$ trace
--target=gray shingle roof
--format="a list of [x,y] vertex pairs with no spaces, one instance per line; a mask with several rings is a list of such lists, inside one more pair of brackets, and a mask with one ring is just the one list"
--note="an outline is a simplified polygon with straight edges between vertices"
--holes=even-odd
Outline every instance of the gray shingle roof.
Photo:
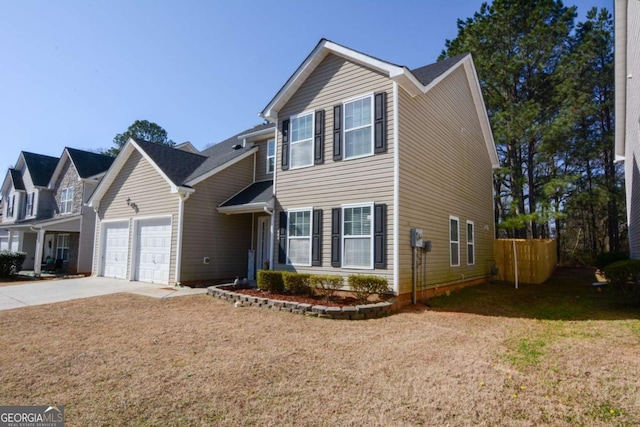
[[201,154],[207,157],[206,161],[199,165],[189,176],[187,181],[194,179],[230,161],[252,149],[249,143],[246,147],[234,148],[234,146],[241,145],[242,141],[238,139],[239,136],[265,129],[275,127],[275,124],[262,124],[243,131],[202,151]]
[[205,156],[173,148],[172,147],[139,139],[134,139],[140,147],[166,175],[174,184],[180,186],[184,184],[190,174],[208,158]]
[[15,190],[23,190],[23,191],[27,188],[25,188],[21,173],[18,170],[14,169],[9,169],[9,171],[13,184]]
[[106,171],[110,167],[114,160],[113,157],[67,147],[66,149],[74,164],[79,176],[82,178],[86,178],[97,175]]
[[468,54],[461,54],[441,61],[411,70],[414,75],[422,84],[426,86],[448,70]]
[[267,203],[273,196],[273,180],[267,180],[253,183],[234,196],[230,199],[220,205],[220,207],[226,207],[257,203]]
[[47,186],[60,158],[37,154],[23,151],[22,153],[34,185],[45,187]]

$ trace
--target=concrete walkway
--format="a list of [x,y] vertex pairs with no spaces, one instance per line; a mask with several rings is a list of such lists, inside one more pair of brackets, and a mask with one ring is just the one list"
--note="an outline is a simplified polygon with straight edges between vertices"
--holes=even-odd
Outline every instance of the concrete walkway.
[[47,280],[28,282],[18,282],[14,285],[0,286],[0,311],[30,306],[55,303],[77,299],[113,294],[123,292],[157,298],[165,298],[189,295],[206,294],[207,288],[175,288],[167,286],[131,281],[98,277],[86,277],[73,279],[55,280]]

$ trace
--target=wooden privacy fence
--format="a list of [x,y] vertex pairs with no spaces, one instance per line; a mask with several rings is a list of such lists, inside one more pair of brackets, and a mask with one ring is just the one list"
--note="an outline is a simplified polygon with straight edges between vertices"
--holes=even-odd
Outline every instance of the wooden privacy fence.
[[[494,245],[494,253],[497,270],[497,274],[496,279],[502,281],[516,282],[516,269],[515,260],[517,257],[517,263],[518,283],[539,284],[544,282],[551,276],[557,265],[556,239],[496,239]],[[515,245],[515,258],[514,255],[514,241]]]

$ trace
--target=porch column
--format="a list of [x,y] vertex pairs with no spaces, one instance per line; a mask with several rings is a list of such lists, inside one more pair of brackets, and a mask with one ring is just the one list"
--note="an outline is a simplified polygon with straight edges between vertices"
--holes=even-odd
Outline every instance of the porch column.
[[36,277],[41,275],[41,271],[42,258],[43,252],[44,240],[45,230],[40,228],[37,233],[35,253],[34,262],[34,273]]
[[12,247],[13,231],[9,230],[8,233],[8,249],[9,251],[13,251]]

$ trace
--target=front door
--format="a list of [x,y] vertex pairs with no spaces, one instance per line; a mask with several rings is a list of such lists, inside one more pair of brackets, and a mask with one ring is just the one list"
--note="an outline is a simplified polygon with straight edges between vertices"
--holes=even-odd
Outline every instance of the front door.
[[268,265],[270,257],[269,248],[270,250],[270,216],[258,216],[257,231],[257,237],[256,256],[255,260],[256,264],[256,271],[263,269],[269,269]]
[[44,237],[44,243],[42,259],[42,263],[47,264],[50,260],[54,260],[54,240],[55,234],[46,234]]

